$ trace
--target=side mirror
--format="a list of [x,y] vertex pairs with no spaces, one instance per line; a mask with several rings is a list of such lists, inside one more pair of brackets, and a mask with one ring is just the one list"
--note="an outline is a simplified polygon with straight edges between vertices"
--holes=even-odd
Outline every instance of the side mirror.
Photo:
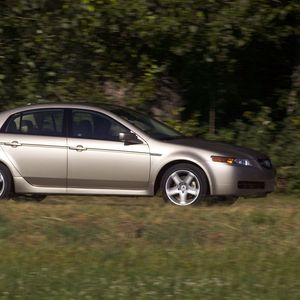
[[133,133],[119,133],[119,139],[122,143],[123,141],[125,145],[140,144],[142,144],[142,141],[138,139],[136,135]]

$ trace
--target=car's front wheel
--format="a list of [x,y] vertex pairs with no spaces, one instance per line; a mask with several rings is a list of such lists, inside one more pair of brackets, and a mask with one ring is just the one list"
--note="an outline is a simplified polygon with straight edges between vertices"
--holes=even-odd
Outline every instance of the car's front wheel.
[[169,168],[165,173],[162,178],[161,185],[162,194],[164,199],[173,203],[180,206],[187,206],[193,204],[199,203],[206,195],[208,187],[207,180],[206,176],[202,170],[196,166],[186,163],[180,163]]
[[9,170],[5,165],[1,164],[0,165],[0,199],[8,199],[10,195],[11,191],[12,183],[12,178]]

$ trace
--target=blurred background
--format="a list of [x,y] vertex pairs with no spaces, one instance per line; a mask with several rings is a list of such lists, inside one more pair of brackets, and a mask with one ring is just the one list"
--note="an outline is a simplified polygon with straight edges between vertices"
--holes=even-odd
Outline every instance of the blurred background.
[[97,103],[106,102],[128,106],[149,112],[187,135],[198,135],[206,138],[231,142],[260,150],[270,155],[278,171],[277,191],[300,194],[300,2],[284,0],[184,0],[139,0],[133,1],[105,0],[0,0],[0,111],[24,104],[42,102],[84,102]]

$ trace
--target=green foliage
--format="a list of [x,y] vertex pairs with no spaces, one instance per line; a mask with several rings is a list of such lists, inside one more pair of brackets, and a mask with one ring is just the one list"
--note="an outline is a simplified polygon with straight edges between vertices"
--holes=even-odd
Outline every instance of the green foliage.
[[244,112],[245,121],[237,120],[233,126],[237,128],[238,132],[236,140],[238,144],[246,146],[251,148],[255,148],[263,152],[268,153],[271,145],[274,139],[275,125],[273,121],[270,116],[271,110],[269,107],[262,107],[261,111],[256,114],[249,112]]
[[300,116],[295,117],[288,117],[284,122],[284,126],[281,131],[277,134],[276,140],[270,147],[270,152],[274,159],[275,164],[278,166],[278,187],[280,191],[292,191],[300,194],[300,159],[299,155],[300,151]]
[[[35,1],[30,4],[26,1],[11,2],[6,1],[0,12],[0,28],[3,38],[1,45],[2,60],[0,64],[0,83],[6,88],[1,90],[2,108],[10,105],[11,101],[34,102],[41,98],[59,100],[85,99],[87,90],[105,99],[105,88],[103,84],[107,81],[111,81],[118,85],[123,85],[131,92],[126,94],[124,100],[136,105],[154,99],[156,92],[156,82],[162,74],[167,72],[166,67],[176,56],[182,56],[194,47],[194,37],[200,25],[204,22],[199,5],[190,0],[184,3],[172,0],[163,0],[156,4],[144,0],[140,1],[76,1],[63,0],[54,2],[48,1],[39,2]],[[82,86],[91,88],[82,90]],[[195,17],[189,18],[196,12]]]
[[[285,44],[290,43],[293,50],[294,39],[299,35],[299,26],[295,26],[299,18],[300,6],[297,2],[272,2],[265,0],[242,0],[228,1],[160,0],[152,3],[146,0],[137,1],[67,0],[49,1],[6,1],[2,4],[0,14],[0,33],[1,37],[0,50],[0,109],[18,104],[46,99],[54,101],[77,100],[85,100],[87,94],[93,102],[97,99],[112,101],[112,97],[107,96],[105,82],[112,82],[128,91],[123,95],[123,102],[139,106],[146,102],[152,102],[157,96],[158,82],[165,76],[170,76],[180,83],[180,93],[186,96],[185,102],[201,111],[202,117],[207,111],[207,102],[214,101],[224,109],[223,103],[240,103],[240,91],[246,96],[248,90],[239,79],[240,62],[241,56],[254,57],[251,48],[253,44],[263,48],[261,41],[268,43],[266,50],[260,53],[267,61],[267,56],[282,55],[288,67],[292,66],[294,60],[287,59],[295,53],[285,49]],[[289,70],[277,74],[276,84],[283,81]],[[256,61],[242,61],[242,68],[246,70]],[[273,78],[274,73],[271,65],[266,74]],[[269,101],[273,100],[272,95],[263,100],[260,93],[260,101]],[[284,89],[288,89],[288,82],[279,86]],[[277,54],[276,48],[284,50]],[[275,52],[269,53],[271,46]],[[279,69],[280,65],[274,65]],[[262,79],[266,76],[261,74]]]
[[191,115],[187,121],[182,121],[180,117],[180,115],[184,110],[183,106],[180,108],[175,109],[171,112],[172,116],[169,118],[165,118],[164,121],[170,126],[174,128],[178,131],[187,136],[197,136],[204,132],[202,128],[201,128],[199,124],[199,120],[200,114],[196,112]]

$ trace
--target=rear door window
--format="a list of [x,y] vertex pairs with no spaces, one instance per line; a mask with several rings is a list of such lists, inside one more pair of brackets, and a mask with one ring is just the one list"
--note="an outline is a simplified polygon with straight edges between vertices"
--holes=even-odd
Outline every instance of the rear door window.
[[22,134],[36,135],[49,136],[63,136],[63,125],[64,109],[52,109],[50,110],[42,110],[30,111],[16,114],[9,119],[3,132],[9,133]]

